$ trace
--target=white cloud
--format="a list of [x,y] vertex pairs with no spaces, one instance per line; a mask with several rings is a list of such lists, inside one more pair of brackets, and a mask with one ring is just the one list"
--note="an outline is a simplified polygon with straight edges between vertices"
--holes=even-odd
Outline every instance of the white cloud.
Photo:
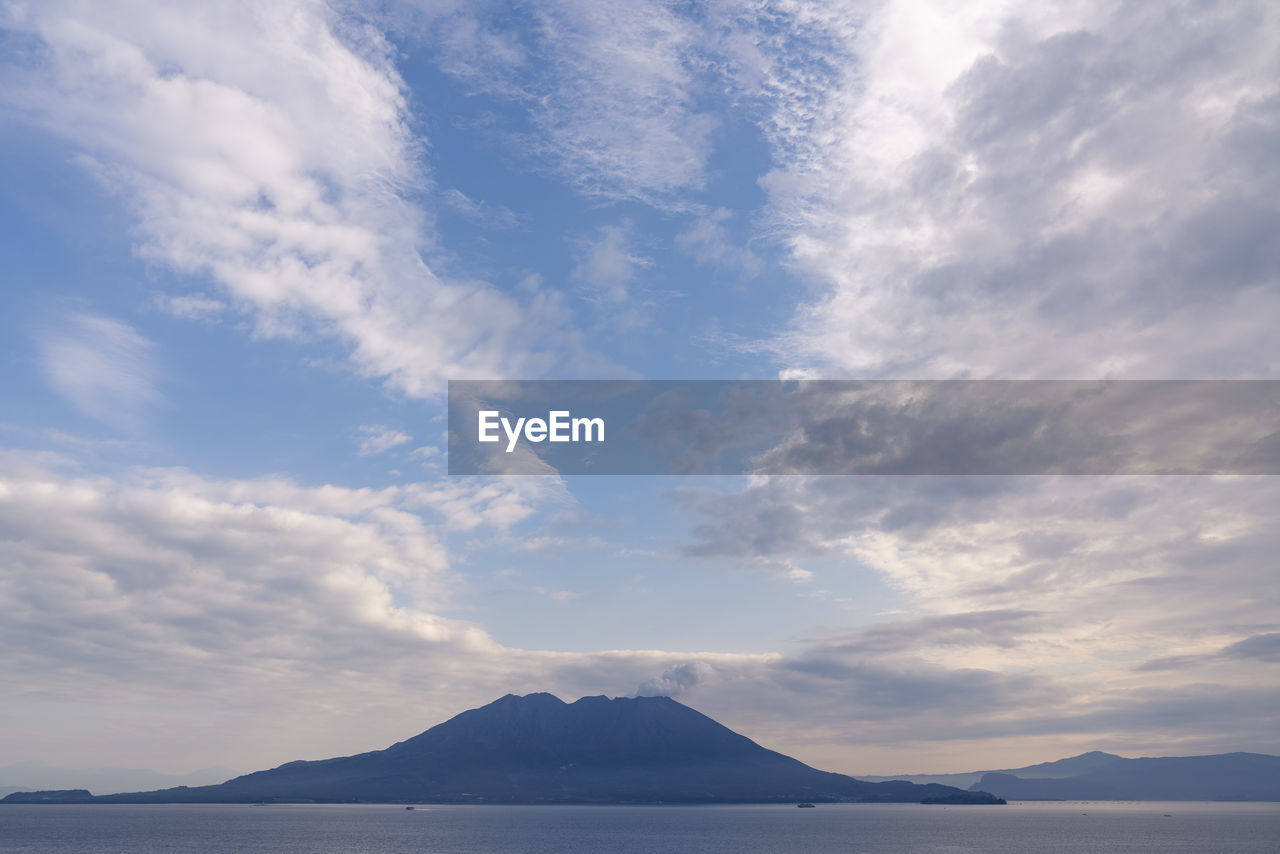
[[[377,490],[303,486],[280,478],[214,481],[183,469],[133,469],[115,477],[83,474],[75,461],[50,454],[0,452],[0,647],[0,677],[9,688],[0,747],[9,757],[96,764],[146,760],[154,765],[191,767],[216,761],[246,770],[284,761],[381,747],[510,691],[554,690],[572,698],[587,693],[624,693],[650,673],[663,671],[677,654],[654,651],[563,653],[501,647],[482,626],[446,616],[455,580],[443,539],[446,531],[488,525],[500,530],[526,516],[545,479],[460,480],[437,486],[418,484]],[[114,733],[111,739],[68,739],[75,729]],[[569,607],[577,594],[547,588],[547,598]],[[721,662],[763,660],[759,656],[698,656]]]
[[[1079,609],[1081,614],[1101,615],[1133,604],[1116,597],[1132,583],[1162,579],[1169,582],[1158,608],[1129,612],[1129,618],[1203,624],[1266,622],[1270,596],[1248,604],[1237,601],[1238,590],[1262,590],[1267,571],[1264,556],[1275,534],[1267,522],[1270,507],[1280,498],[1280,486],[1273,477],[893,476],[821,477],[752,477],[740,492],[685,489],[678,498],[699,520],[687,552],[694,557],[785,562],[801,556],[844,555],[877,570],[924,607],[936,611],[1023,606],[1047,611]],[[1201,562],[1212,563],[1214,553],[1221,556],[1211,576],[1189,569]]]
[[155,385],[160,373],[152,354],[154,344],[128,325],[106,317],[84,314],[72,316],[62,327],[42,336],[38,342],[44,371],[53,388],[87,415],[123,430],[138,430],[147,410],[162,398]]
[[614,199],[634,199],[661,206],[686,207],[685,192],[704,187],[715,122],[710,112],[699,109],[702,27],[664,3],[646,0],[607,6],[582,0],[550,0],[524,8],[516,17],[529,26],[520,32],[510,32],[511,10],[503,4],[481,5],[436,21],[430,41],[446,71],[476,86],[524,104],[539,133],[523,143],[583,193]]
[[1280,133],[1280,11],[1271,3],[1143,5],[1082,2],[1043,4],[906,2],[902,0],[841,13],[819,4],[791,4],[773,25],[778,34],[739,48],[735,68],[746,97],[754,97],[779,166],[764,182],[796,269],[818,281],[824,293],[803,306],[778,348],[791,367],[816,375],[910,376],[1121,377],[1135,378],[1270,376],[1279,359],[1270,330],[1280,313],[1275,242],[1280,181],[1271,152]]
[[[939,612],[862,628],[829,631],[781,655],[650,650],[544,651],[502,646],[480,625],[447,616],[455,577],[443,540],[449,530],[510,527],[550,497],[538,478],[481,479],[380,489],[306,487],[283,479],[211,480],[185,470],[135,469],[113,477],[84,474],[56,455],[10,454],[0,457],[0,629],[0,678],[12,686],[3,746],[8,756],[117,763],[142,754],[155,764],[191,767],[216,760],[246,770],[296,758],[331,755],[383,746],[509,691],[550,690],[565,695],[671,694],[769,746],[834,770],[893,771],[892,761],[936,755],[951,743],[1028,759],[1045,750],[1098,741],[1214,749],[1273,749],[1274,713],[1254,685],[1269,653],[1276,603],[1256,581],[1276,547],[1266,530],[1271,487],[1260,479],[1229,479],[1205,493],[1177,481],[1166,501],[1145,481],[1098,495],[1086,488],[1043,493],[1009,484],[971,494],[958,487],[931,515],[916,508],[936,491],[871,483],[843,504],[829,500],[792,551],[852,549]],[[1087,555],[1069,534],[1092,524],[1099,504],[1113,517]],[[121,736],[88,744],[65,735],[92,722]],[[856,542],[847,542],[836,520],[866,520]],[[542,589],[558,607],[578,608],[570,590]],[[1152,650],[1187,658],[1142,670]],[[1007,531],[984,521],[1009,512]],[[897,530],[896,551],[876,539]]]
[[222,301],[198,294],[181,296],[172,296],[160,295],[157,300],[161,308],[174,316],[191,320],[197,320],[208,319],[216,317],[228,309],[228,305]]
[[787,561],[786,567],[785,577],[796,583],[806,583],[810,581],[815,577],[812,571],[806,570]]
[[507,229],[516,227],[521,223],[516,214],[505,206],[474,200],[458,189],[454,188],[441,193],[441,201],[445,207],[458,213],[465,218],[482,227],[493,229]]
[[364,456],[379,454],[412,441],[413,437],[402,431],[383,425],[362,425],[357,429],[360,435],[358,454]]
[[572,272],[573,279],[582,284],[594,298],[606,303],[624,303],[633,297],[631,290],[641,270],[653,265],[652,260],[639,254],[635,247],[636,236],[634,226],[629,222],[619,225],[601,227],[594,238],[583,242],[579,262]]
[[756,275],[761,269],[761,261],[749,247],[737,245],[731,238],[726,222],[732,217],[732,212],[724,208],[719,208],[704,216],[698,218],[690,229],[676,237],[677,247],[693,256],[698,263],[748,277]]
[[[319,2],[167,4],[135,0],[122,6],[55,2],[12,6],[10,20],[43,43],[42,63],[36,71],[8,80],[4,100],[18,115],[45,126],[85,151],[81,162],[122,197],[134,213],[142,257],[221,286],[219,297],[252,314],[258,334],[268,336],[314,334],[333,337],[348,348],[355,369],[411,396],[435,394],[447,375],[543,374],[568,353],[583,355],[556,295],[541,291],[520,302],[483,283],[445,281],[429,268],[418,251],[432,240],[428,220],[405,196],[425,187],[401,80],[393,65],[391,47],[377,32]],[[208,307],[179,302],[178,310]]]

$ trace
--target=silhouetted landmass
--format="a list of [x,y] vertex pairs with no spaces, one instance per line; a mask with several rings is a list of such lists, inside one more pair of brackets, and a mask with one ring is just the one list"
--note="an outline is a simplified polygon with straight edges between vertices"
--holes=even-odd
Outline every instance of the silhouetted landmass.
[[1002,773],[987,773],[972,787],[1011,800],[1186,800],[1209,801],[1280,801],[1280,757],[1249,753],[1231,753],[1205,756],[1126,759],[1118,758],[1088,772],[1058,779],[1028,778]]
[[939,785],[918,785],[906,782],[867,783],[841,774],[823,772],[763,747],[694,710],[666,697],[628,698],[585,697],[570,705],[546,693],[518,697],[511,694],[483,707],[467,711],[412,738],[380,751],[318,761],[297,761],[215,785],[93,797],[86,791],[9,795],[2,803],[214,803],[218,802],[533,803],[669,803],[920,802],[926,798],[947,798],[946,803],[995,803],[993,796]]
[[[996,804],[1003,805],[1008,801],[985,792],[971,792],[958,792],[937,796],[931,796],[923,798],[921,803],[925,804],[940,805]],[[977,800],[974,796],[980,796]]]
[[34,792],[26,791],[14,792],[8,795],[0,802],[24,804],[87,803],[92,802],[94,798],[87,789],[73,789],[69,790],[35,791]]
[[902,774],[890,776],[862,776],[858,778],[870,781],[903,780],[916,783],[936,783],[963,788],[968,788],[978,782],[987,774],[1002,774],[1018,776],[1025,779],[1034,778],[1065,778],[1094,771],[1124,757],[1100,751],[1090,751],[1079,755],[1058,760],[1014,769],[996,769],[956,773],[934,774]]

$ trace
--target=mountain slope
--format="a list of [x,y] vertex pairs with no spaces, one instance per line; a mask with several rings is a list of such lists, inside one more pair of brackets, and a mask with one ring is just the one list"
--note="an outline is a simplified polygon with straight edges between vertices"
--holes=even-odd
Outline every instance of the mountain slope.
[[882,781],[903,780],[916,783],[936,783],[964,788],[971,787],[989,774],[1013,775],[1024,779],[1035,778],[1059,779],[1095,771],[1123,758],[1117,755],[1098,751],[1090,751],[1073,757],[1012,769],[997,769],[969,772],[934,774],[907,774],[892,776],[862,776],[858,778],[869,781]]
[[1007,774],[989,773],[974,785],[972,789],[991,792],[1000,797],[1023,800],[1233,800],[1280,801],[1280,757],[1248,753],[1233,753],[1205,756],[1121,759],[1085,773],[1058,779],[1028,778]]
[[[839,774],[823,772],[768,749],[669,698],[583,698],[569,705],[548,693],[519,697],[509,695],[483,707],[467,711],[412,738],[380,751],[318,761],[299,761],[236,778],[219,785],[104,796],[93,802],[244,802],[265,801],[567,803],[862,801],[918,802],[926,798],[958,798],[963,802],[990,802],[991,798],[944,786],[919,786],[905,782],[867,783]],[[33,802],[30,792],[6,797],[9,802]]]

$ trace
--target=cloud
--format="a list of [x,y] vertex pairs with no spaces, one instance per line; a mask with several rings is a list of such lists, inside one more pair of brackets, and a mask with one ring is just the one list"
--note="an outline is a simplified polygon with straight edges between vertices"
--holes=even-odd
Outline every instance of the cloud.
[[732,212],[725,208],[719,208],[697,219],[691,228],[676,237],[676,247],[693,256],[699,264],[712,267],[749,278],[758,274],[761,268],[761,261],[749,247],[737,245],[732,239],[726,224],[732,216]]
[[[7,614],[0,631],[4,683],[15,687],[9,712],[27,720],[10,731],[31,741],[23,747],[54,761],[72,756],[51,735],[93,717],[104,727],[122,727],[117,744],[79,744],[74,750],[120,763],[134,750],[155,758],[181,744],[190,753],[166,757],[179,763],[202,762],[237,741],[236,764],[331,749],[305,740],[349,720],[353,745],[368,737],[366,713],[403,729],[383,735],[388,742],[415,730],[407,715],[386,715],[408,692],[427,697],[453,667],[472,668],[478,702],[510,681],[502,646],[476,624],[443,616],[456,585],[444,541],[447,531],[490,525],[500,530],[526,513],[539,486],[458,481],[438,490],[415,485],[378,490],[302,485],[284,479],[212,480],[181,469],[133,469],[114,477],[83,474],[76,461],[50,454],[0,453],[0,608]],[[218,721],[235,723],[223,748],[203,746],[190,734]],[[293,723],[279,746],[272,746],[265,729],[282,714]],[[155,742],[155,727],[170,728],[169,748]]]
[[820,285],[821,295],[804,303],[776,345],[787,366],[809,375],[939,377],[1247,377],[1273,374],[1280,259],[1271,236],[1280,217],[1280,175],[1269,153],[1280,134],[1280,12],[1264,1],[1210,7],[1188,2],[1156,8],[1132,3],[964,4],[893,2],[845,12],[800,3],[779,14],[775,38],[756,39],[738,51],[736,80],[764,113],[761,121],[778,165],[764,180],[773,219],[796,269]]
[[577,550],[599,549],[607,547],[608,543],[600,537],[593,535],[577,537],[544,535],[535,537],[517,540],[512,547],[518,551],[532,552],[553,551],[559,553]]
[[1222,584],[1229,580],[1246,590],[1265,590],[1265,557],[1275,535],[1265,520],[1279,488],[1271,477],[754,477],[737,493],[687,488],[674,493],[681,507],[697,519],[685,551],[690,556],[735,560],[788,559],[814,555],[842,556],[881,572],[887,581],[923,603],[953,611],[956,606],[1050,610],[1066,603],[1095,614],[1132,605],[1136,598],[1160,589],[1161,608],[1140,608],[1140,613],[1160,622],[1191,619],[1208,628],[1218,620],[1244,622],[1251,611],[1260,620],[1272,596],[1243,607]]
[[[448,616],[457,579],[445,543],[449,532],[489,527],[500,534],[549,498],[545,479],[468,479],[381,489],[306,486],[284,479],[216,480],[182,469],[135,468],[113,476],[85,474],[77,461],[52,454],[6,452],[0,455],[0,631],[0,678],[12,688],[3,748],[12,757],[43,755],[47,761],[115,762],[145,754],[159,764],[198,765],[212,758],[245,770],[305,756],[319,756],[383,746],[509,691],[555,690],[572,697],[606,691],[617,695],[690,654],[649,650],[565,653],[504,647],[477,624]],[[91,725],[120,735],[88,744],[65,739],[66,728]],[[759,661],[761,656],[697,654],[711,663]],[[548,599],[571,607],[574,592],[547,589]]]
[[[966,508],[972,501],[1043,510],[1034,491],[954,492],[951,508],[932,513],[928,538],[957,546],[927,562],[910,525],[898,528],[903,561],[939,583],[919,600],[945,610],[824,634],[783,652],[716,653],[693,650],[600,650],[571,653],[503,646],[482,626],[451,616],[456,578],[449,532],[489,529],[501,537],[557,497],[544,478],[479,478],[378,489],[306,486],[280,478],[217,481],[183,469],[132,469],[111,477],[83,473],[75,460],[27,452],[0,456],[0,641],[7,650],[0,671],[22,698],[18,723],[38,715],[46,726],[10,726],[9,755],[38,751],[54,762],[72,755],[52,734],[94,721],[122,736],[88,748],[96,761],[118,762],[139,751],[187,766],[217,757],[244,770],[301,757],[316,757],[381,747],[508,691],[551,690],[567,697],[604,693],[675,696],[764,744],[833,770],[893,771],[935,755],[946,742],[998,753],[1026,734],[1044,747],[1121,739],[1220,749],[1262,749],[1274,728],[1274,705],[1225,710],[1221,697],[1257,702],[1256,658],[1222,659],[1206,674],[1137,673],[1129,665],[1156,647],[1183,654],[1199,643],[1222,649],[1249,635],[1222,636],[1222,626],[1252,622],[1276,605],[1265,598],[1246,608],[1231,589],[1244,589],[1274,545],[1256,529],[1230,527],[1242,507],[1265,508],[1266,491],[1190,495],[1143,510],[1143,501],[1080,491],[1078,500],[1141,516],[1134,531],[1169,513],[1167,524],[1118,555],[1109,530],[1099,532],[1103,548],[1069,578],[1034,577],[1019,598],[1038,607],[997,604],[964,610],[964,600],[1000,602],[1004,574],[1028,569],[992,561],[1007,548],[999,530],[980,525],[987,550],[952,531],[993,508]],[[914,489],[869,484],[867,508],[919,501]],[[1169,572],[1157,586],[1155,567],[1175,558],[1214,567],[1212,577]],[[1196,536],[1175,548],[1159,548],[1160,536],[1196,517]],[[1071,548],[1023,543],[1029,561]],[[1239,652],[1267,655],[1266,630]],[[543,589],[560,607],[576,607],[567,590]],[[968,571],[954,565],[965,555],[992,571]],[[875,568],[895,575],[903,570],[886,561]],[[1203,620],[1185,619],[1199,601]]]
[[793,564],[788,561],[786,565],[785,577],[796,583],[806,583],[810,581],[814,578],[814,573]]
[[152,355],[154,344],[130,326],[106,317],[79,313],[72,317],[61,327],[42,336],[38,343],[44,372],[53,388],[87,415],[122,430],[135,431],[139,429],[148,410],[162,399],[156,385],[160,372]]
[[504,4],[482,4],[431,20],[425,39],[445,71],[471,85],[523,105],[538,133],[520,140],[523,146],[584,194],[611,199],[632,199],[659,206],[688,207],[685,193],[705,186],[716,121],[710,110],[700,109],[702,27],[665,3],[644,0],[610,8],[581,0],[548,0],[513,11]]
[[436,534],[404,506],[408,493],[402,490],[352,490],[335,487],[305,488],[284,480],[208,481],[181,470],[136,470],[121,480],[69,475],[10,454],[4,458],[2,538],[6,581],[6,647],[15,650],[15,666],[40,658],[29,639],[43,638],[52,657],[65,656],[64,665],[93,671],[95,681],[145,681],[151,672],[185,659],[191,670],[181,681],[192,686],[234,668],[234,661],[259,661],[265,670],[300,655],[354,661],[373,653],[424,643],[484,649],[493,642],[478,628],[429,614],[421,605],[444,601],[447,557]]
[[665,670],[659,678],[647,680],[636,689],[636,697],[657,696],[678,697],[686,693],[695,686],[713,677],[714,671],[710,665],[702,661],[694,661],[680,664]]
[[441,193],[441,202],[447,208],[454,211],[475,224],[488,229],[509,229],[520,225],[519,217],[511,210],[503,206],[474,200],[458,189],[454,188]]
[[[147,0],[135,0],[125,8],[57,2],[14,6],[9,21],[40,46],[35,70],[9,72],[4,99],[12,113],[69,141],[83,152],[78,161],[122,198],[134,217],[141,257],[220,288],[216,298],[251,316],[259,336],[332,338],[348,350],[354,370],[411,396],[436,394],[448,375],[540,375],[571,353],[589,362],[556,295],[543,291],[518,300],[482,282],[445,280],[429,267],[420,251],[434,241],[430,220],[408,197],[431,188],[420,162],[404,90],[388,41],[357,17],[340,15],[328,4],[306,0],[266,5],[245,2],[187,4],[181,11]],[[179,302],[179,313],[209,306]]]
[[583,285],[592,297],[604,303],[624,303],[631,299],[631,288],[641,270],[653,265],[653,261],[637,253],[634,247],[635,237],[635,228],[629,222],[615,226],[602,226],[594,239],[584,241],[578,263],[572,271],[572,278]]
[[403,432],[384,425],[363,425],[358,428],[360,439],[358,455],[365,456],[378,454],[412,441],[413,437]]
[[[1167,693],[1205,698],[1217,691],[1244,691],[1271,664],[1277,597],[1270,581],[1277,534],[1271,523],[1280,488],[1274,477],[755,477],[737,492],[685,488],[674,493],[679,507],[695,520],[685,554],[748,569],[760,563],[824,558],[824,585],[846,572],[872,571],[918,615],[824,640],[798,659],[806,679],[863,680],[913,690],[877,668],[913,672],[989,670],[992,689],[1026,691],[1020,715],[1039,721],[1047,734],[1055,725],[1088,727],[1109,706],[1109,726],[1139,738],[1140,720],[1125,721],[1123,711]],[[1194,731],[1193,719],[1212,729],[1210,719],[1189,711],[1175,738],[1208,738]],[[1072,724],[1042,703],[1064,703],[1084,717]],[[991,738],[1006,716],[1003,712],[983,731]],[[1012,706],[992,695],[989,700],[1006,710]]]
[[1271,662],[1280,662],[1280,633],[1272,632],[1252,636],[1236,642],[1223,649],[1222,655],[1229,658],[1248,659],[1254,659]]
[[1262,662],[1280,662],[1280,633],[1270,632],[1246,637],[1214,652],[1161,657],[1144,662],[1135,668],[1140,671],[1174,670],[1197,666],[1212,665],[1225,661],[1238,660],[1254,660]]
[[842,654],[855,653],[865,655],[893,654],[908,651],[918,652],[942,646],[1012,648],[1030,635],[1060,628],[1060,624],[1041,612],[1011,609],[1001,609],[925,616],[871,625],[843,638],[827,639],[825,648]]
[[[823,557],[823,584],[870,570],[905,601],[912,615],[749,655],[672,650],[547,651],[506,647],[453,611],[450,535],[496,529],[507,542],[544,543],[538,532],[507,532],[568,497],[556,478],[465,479],[380,490],[300,485],[281,478],[221,481],[183,470],[135,469],[104,477],[48,456],[5,456],[0,481],[1,671],[32,726],[6,727],[8,749],[69,751],[44,732],[113,732],[95,748],[129,754],[163,741],[198,763],[234,755],[254,765],[380,746],[506,691],[673,693],[758,740],[834,770],[919,768],[953,743],[1009,766],[1000,754],[1072,744],[1277,750],[1276,690],[1256,685],[1274,657],[1275,485],[1263,478],[749,478],[739,493],[682,488],[678,500],[694,526],[684,556],[784,572]],[[449,12],[435,22],[441,66],[471,87],[525,107],[534,133],[520,139],[531,160],[598,200],[634,200],[702,215],[680,242],[700,263],[747,266],[729,241],[728,216],[690,201],[706,186],[721,94],[757,122],[773,156],[766,227],[818,289],[772,346],[788,372],[888,376],[1270,376],[1274,362],[1277,93],[1276,11],[1264,2],[1209,6],[953,4],[709,4],[696,21],[666,4],[553,3]],[[358,15],[320,3],[165,5],[138,1],[108,9],[86,4],[11,4],[10,22],[38,49],[34,72],[6,70],[5,107],[77,146],[81,163],[129,204],[143,257],[199,281],[199,291],[166,302],[179,315],[245,314],[261,336],[319,337],[343,342],[357,371],[408,395],[430,394],[447,375],[534,375],[586,360],[557,295],[535,287],[517,298],[482,283],[445,280],[428,264],[435,238],[429,216],[411,200],[432,190],[389,43]],[[634,232],[601,230],[580,265],[613,295],[630,298],[643,263]],[[101,351],[148,352],[120,324]],[[445,192],[436,204],[484,217],[485,203]],[[145,410],[155,378],[122,387]]]
[[225,302],[197,294],[182,296],[160,296],[157,301],[163,309],[174,316],[191,320],[200,320],[214,318],[226,311],[229,307]]
[[572,602],[582,597],[581,594],[575,591],[563,590],[551,590],[541,587],[536,587],[532,589],[540,595],[552,601],[563,603]]

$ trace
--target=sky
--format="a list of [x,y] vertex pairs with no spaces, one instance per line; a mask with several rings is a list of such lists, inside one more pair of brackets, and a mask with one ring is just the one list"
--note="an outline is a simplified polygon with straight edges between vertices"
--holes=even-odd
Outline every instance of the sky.
[[456,2],[5,0],[0,22],[0,764],[236,772],[380,748],[506,693],[674,697],[764,744],[827,770],[869,774],[1013,767],[1097,749],[1134,756],[1280,750],[1279,484],[1274,476],[461,477],[446,474],[446,388],[449,379],[1280,379],[1280,6],[1270,2],[809,2],[794,0]]

